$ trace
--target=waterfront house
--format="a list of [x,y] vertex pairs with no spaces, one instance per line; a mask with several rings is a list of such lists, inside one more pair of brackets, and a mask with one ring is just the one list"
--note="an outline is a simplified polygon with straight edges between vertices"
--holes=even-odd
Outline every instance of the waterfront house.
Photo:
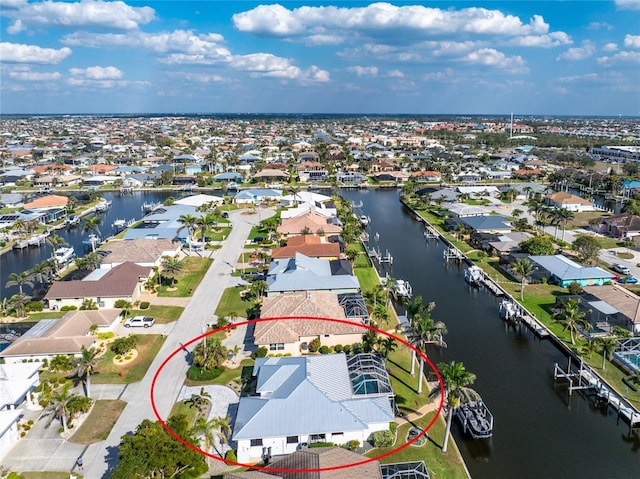
[[348,261],[344,260],[330,261],[325,259],[311,258],[297,252],[294,258],[276,260],[271,263],[267,276],[268,287],[267,296],[294,291],[320,290],[331,291],[338,293],[356,293],[360,291],[360,286],[357,278],[352,273]]
[[295,257],[296,252],[312,258],[338,259],[340,255],[340,244],[336,242],[330,242],[326,237],[313,235],[307,235],[293,236],[287,239],[287,245],[273,249],[270,257],[274,260]]
[[[314,469],[329,469],[311,473],[304,473],[307,479],[352,479],[356,477],[364,479],[387,479],[382,476],[381,468],[377,460],[356,466],[339,469],[334,468],[363,461],[365,458],[356,453],[340,447],[331,447],[304,448],[284,457],[280,457],[268,464],[269,468],[277,470],[292,471]],[[248,471],[241,472],[226,473],[222,479],[301,479],[301,473],[295,472]]]
[[[332,346],[358,343],[362,341],[362,336],[366,330],[359,326],[364,323],[361,317],[349,318],[354,324],[339,323],[330,321],[297,319],[256,322],[254,332],[254,344],[259,347],[266,347],[271,354],[289,354],[296,356],[309,352],[309,343],[316,338],[320,340],[322,345]],[[284,317],[306,317],[327,318],[343,320],[347,319],[346,312],[336,293],[328,291],[297,291],[263,298],[260,310],[261,318]]]
[[456,221],[472,229],[474,233],[490,233],[494,234],[507,233],[511,232],[513,228],[511,222],[507,217],[500,215],[488,215],[484,216],[472,216],[459,218]]
[[299,357],[283,357],[257,358],[253,370],[253,375],[256,379],[255,394],[240,397],[232,438],[237,444],[237,457],[239,462],[246,463],[259,462],[265,455],[274,456],[292,453],[304,446],[318,442],[331,442],[340,446],[356,439],[361,445],[376,431],[387,430],[394,419],[393,394],[387,373],[381,358],[376,355],[354,355],[347,358],[343,353]]
[[253,179],[258,182],[265,182],[269,183],[276,182],[287,182],[289,179],[289,173],[285,171],[277,169],[270,168],[268,169],[264,169],[253,176]]
[[548,282],[562,287],[566,287],[570,284],[575,282],[581,286],[602,285],[611,283],[614,275],[598,267],[587,267],[580,265],[563,255],[549,255],[531,256],[528,258],[549,273]]
[[178,220],[181,216],[190,214],[196,217],[200,217],[203,213],[196,211],[196,207],[191,205],[177,204],[167,206],[164,205],[154,209],[153,211],[142,218],[141,222],[134,227],[127,229],[124,236],[125,241],[136,238],[159,239],[179,239],[186,243],[187,233],[187,228]]
[[595,211],[596,209],[590,201],[570,193],[561,191],[562,192],[557,192],[547,195],[546,200],[547,204],[555,208],[564,208],[574,212]]
[[590,321],[595,325],[606,332],[611,333],[605,330],[614,325],[619,325],[631,331],[635,337],[640,334],[640,296],[639,296],[623,286],[616,283],[612,283],[608,285],[595,287],[584,287],[585,293],[581,299],[586,308],[591,309],[590,317]]
[[100,267],[102,269],[110,269],[126,262],[132,262],[140,266],[152,267],[156,267],[160,265],[164,256],[174,257],[178,254],[182,248],[182,241],[178,241],[168,238],[149,239],[145,238],[138,238],[130,240],[111,241],[100,249],[105,253]]
[[24,204],[24,208],[30,210],[34,210],[38,211],[61,208],[65,208],[69,204],[69,199],[67,196],[55,195],[45,195],[37,198],[30,202]]
[[39,384],[39,363],[18,363],[14,364],[0,364],[0,461],[11,448],[19,439],[18,423],[23,416],[22,406],[31,406],[33,402],[33,392]]
[[234,203],[239,204],[255,204],[264,201],[279,201],[282,196],[282,190],[256,188],[258,189],[249,189],[238,192],[234,197]]
[[22,193],[0,193],[0,207],[13,208],[17,208],[22,207],[24,203],[24,199]]
[[140,266],[132,262],[128,261],[111,268],[95,270],[81,280],[63,281],[55,281],[44,298],[50,309],[59,309],[64,306],[73,306],[80,307],[85,299],[92,299],[100,308],[113,308],[116,301],[121,300],[132,302],[138,299],[143,289],[143,285],[149,278],[152,269],[147,266]]
[[121,310],[116,309],[71,311],[59,319],[44,319],[40,321],[0,353],[0,358],[4,359],[6,364],[22,363],[26,361],[33,361],[39,363],[46,359],[50,360],[57,355],[64,355],[76,357],[80,356],[83,348],[89,348],[95,344],[97,337],[92,334],[92,328],[97,327],[96,333],[112,331],[118,323]]
[[309,234],[325,235],[328,237],[338,235],[342,232],[342,227],[337,224],[335,220],[320,213],[316,212],[314,207],[308,213],[289,218],[282,219],[281,225],[277,227],[277,232],[281,234],[286,238],[290,236]]
[[442,176],[440,172],[436,171],[419,171],[412,173],[411,177],[418,183],[433,182],[442,182]]

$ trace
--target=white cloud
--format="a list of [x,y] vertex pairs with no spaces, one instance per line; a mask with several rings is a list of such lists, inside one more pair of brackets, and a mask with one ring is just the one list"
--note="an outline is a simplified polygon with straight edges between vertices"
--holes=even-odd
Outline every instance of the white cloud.
[[610,66],[617,65],[625,63],[640,63],[640,52],[622,51],[610,57],[606,56],[601,57],[597,58],[597,62],[601,65],[606,66]]
[[200,83],[221,82],[226,81],[221,75],[198,72],[172,72],[168,74],[170,77],[183,79],[187,81]]
[[640,0],[615,0],[616,5],[619,10],[640,10]]
[[61,74],[58,72],[35,72],[28,70],[30,71],[11,71],[8,73],[9,77],[15,80],[22,81],[53,81],[61,79]]
[[547,48],[551,48],[572,43],[571,37],[563,32],[553,32],[548,34],[536,35],[525,35],[516,37],[504,43],[510,46],[532,47]]
[[252,77],[264,77],[279,78],[287,80],[299,80],[303,82],[327,82],[331,78],[328,72],[320,69],[314,65],[305,71],[295,65],[291,64],[290,60],[267,53],[257,53],[253,54],[234,56],[231,62],[231,66],[236,70],[248,72]]
[[71,48],[65,47],[58,50],[50,48],[44,48],[34,45],[19,44],[15,43],[3,42],[0,45],[0,61],[4,62],[27,63],[50,64],[56,64],[68,57],[72,52]]
[[556,59],[556,61],[577,61],[585,59],[590,57],[594,54],[595,50],[594,46],[591,42],[585,41],[582,47],[571,48],[564,52],[559,55]]
[[633,35],[627,34],[624,39],[624,46],[628,48],[640,48],[640,35]]
[[7,28],[7,32],[10,34],[17,34],[26,29],[26,28],[20,19],[18,19],[11,25]]
[[612,30],[614,27],[610,24],[606,22],[592,22],[586,27],[590,30],[602,30],[600,29],[608,30]]
[[105,67],[93,66],[85,69],[75,68],[71,68],[69,71],[72,76],[77,77],[94,80],[113,80],[120,79],[124,76],[123,72],[116,67],[112,66]]
[[404,73],[402,71],[398,70],[391,70],[386,73],[387,78],[388,77],[395,78],[402,78],[404,77]]
[[[408,38],[420,40],[421,36],[442,35],[466,35],[501,36],[549,36],[536,42],[536,46],[551,43],[566,42],[567,35],[561,32],[549,33],[549,26],[540,15],[535,15],[525,24],[517,16],[506,14],[498,10],[491,10],[483,8],[468,8],[457,10],[446,10],[415,5],[397,6],[386,3],[374,3],[364,7],[341,8],[333,6],[305,6],[289,10],[281,5],[261,5],[253,9],[235,14],[233,20],[235,27],[241,31],[262,36],[270,36],[286,38],[313,37],[330,33],[332,40],[358,41],[363,38],[378,38],[385,33],[389,34],[391,42],[406,43]],[[403,31],[405,35],[396,35]]]
[[70,28],[108,28],[122,30],[132,30],[150,22],[155,19],[155,10],[149,7],[132,7],[121,1],[107,2],[100,0],[83,0],[79,2],[66,2],[46,1],[34,3],[22,3],[14,2],[15,9],[3,12],[7,17],[15,19],[11,28],[15,28],[17,24],[24,28],[52,26]]
[[503,53],[494,49],[489,48],[485,48],[470,53],[461,60],[466,63],[488,67],[493,67],[505,70],[510,73],[526,73],[528,70],[523,59],[519,56],[508,57]]
[[603,46],[602,49],[604,51],[610,52],[615,51],[618,49],[618,45],[616,43],[610,42],[612,43],[608,43]]
[[376,77],[378,74],[378,68],[374,66],[369,67],[357,66],[349,67],[346,70],[352,73],[354,73],[359,77]]

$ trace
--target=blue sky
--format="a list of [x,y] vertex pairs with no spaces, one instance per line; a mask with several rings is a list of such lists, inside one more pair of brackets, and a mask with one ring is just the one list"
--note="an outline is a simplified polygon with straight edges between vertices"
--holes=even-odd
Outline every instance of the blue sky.
[[48,1],[2,0],[0,7],[0,112],[5,113],[326,113],[491,114],[640,115],[640,0],[582,1],[487,1],[375,2],[337,1],[279,2],[219,1]]

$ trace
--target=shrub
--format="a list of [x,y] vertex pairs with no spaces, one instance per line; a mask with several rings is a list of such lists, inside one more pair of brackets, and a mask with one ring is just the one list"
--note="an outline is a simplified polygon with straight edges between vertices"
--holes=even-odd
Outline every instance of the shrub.
[[357,450],[360,446],[360,442],[358,440],[354,439],[347,442],[346,447],[349,451],[353,451]]
[[347,344],[348,345],[344,345],[343,348],[342,347],[344,353],[348,355],[351,351],[351,345]]
[[388,447],[392,446],[394,441],[394,437],[393,433],[389,430],[382,431],[377,431],[373,433],[373,439],[372,443],[374,447]]
[[130,336],[118,338],[114,340],[110,347],[111,351],[118,355],[124,355],[133,349],[134,349],[137,344],[138,338],[136,335],[130,335]]
[[74,396],[68,403],[67,407],[70,414],[84,413],[88,412],[91,407],[93,400],[85,396]]
[[398,426],[396,422],[391,421],[389,424],[389,428],[391,432],[395,434],[396,431]]
[[102,341],[111,339],[115,337],[115,333],[110,331],[108,332],[101,332],[97,334],[97,339]]
[[259,347],[255,354],[256,359],[257,358],[261,358],[266,357],[268,353],[268,349],[265,347]]
[[331,447],[335,445],[333,442],[318,442],[310,444],[309,443],[309,448],[310,448]]
[[61,306],[60,311],[66,312],[64,311],[74,311],[78,309],[77,306],[73,305],[72,305]]
[[571,295],[579,295],[583,293],[583,290],[579,283],[575,282],[571,282],[567,287],[568,291]]
[[214,368],[210,370],[203,369],[196,365],[189,366],[187,373],[187,379],[194,381],[210,381],[215,379],[221,375],[225,368]]
[[31,301],[27,303],[25,307],[26,311],[31,312],[39,312],[43,311],[44,307],[43,302],[41,301]]
[[237,462],[237,458],[236,454],[234,450],[230,450],[226,452],[225,456],[225,460],[235,462]]
[[343,350],[343,346],[339,344],[334,346],[334,351],[337,353],[341,353]]
[[313,340],[309,342],[308,347],[308,351],[313,353],[318,352],[321,346],[321,342],[319,338],[314,338]]
[[329,354],[330,350],[328,346],[324,345],[319,348],[319,352],[322,354]]
[[121,309],[128,305],[128,301],[124,299],[119,299],[114,302],[114,307],[118,309]]
[[140,306],[139,306],[141,310],[145,310],[149,308],[150,307],[150,303],[148,301],[144,301],[140,303]]

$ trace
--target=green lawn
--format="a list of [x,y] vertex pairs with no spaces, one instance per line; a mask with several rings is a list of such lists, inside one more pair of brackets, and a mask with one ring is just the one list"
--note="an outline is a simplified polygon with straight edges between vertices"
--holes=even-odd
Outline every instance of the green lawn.
[[[442,453],[441,449],[444,436],[445,422],[441,416],[428,431],[429,440],[423,446],[409,446],[382,459],[380,463],[390,463],[416,461],[424,461],[432,478],[437,479],[467,479],[464,465],[456,450],[451,437],[447,453]],[[398,426],[396,444],[390,448],[374,449],[364,454],[369,457],[374,457],[385,453],[406,443],[408,430],[413,427],[410,423]],[[422,428],[426,427],[433,418],[436,412],[431,412],[415,422],[415,426]]]
[[64,311],[53,311],[49,312],[39,312],[29,313],[27,318],[20,320],[26,322],[39,321],[45,319],[58,319],[64,316],[68,312]]
[[379,279],[375,270],[371,267],[364,268],[362,267],[354,268],[354,273],[358,280],[363,294],[369,292],[373,291],[380,283]]
[[245,367],[254,366],[254,359],[243,359],[237,368],[226,368],[224,372],[221,375],[214,379],[209,381],[192,381],[188,379],[185,379],[185,386],[200,386],[213,384],[222,385],[231,385],[234,383],[239,383],[244,366]]
[[181,414],[185,416],[187,423],[193,426],[197,417],[197,408],[191,406],[185,401],[179,401],[174,404],[170,413],[169,417],[175,416]]
[[114,353],[108,350],[101,358],[91,379],[93,383],[100,384],[124,384],[136,382],[142,380],[151,363],[160,349],[165,339],[159,335],[138,335],[139,340],[136,349],[138,352],[138,357],[134,360],[126,364],[120,365],[113,364]]
[[[415,367],[414,376],[410,375],[412,353],[410,349],[399,343],[397,349],[391,353],[386,365],[394,392],[396,396],[396,401],[398,408],[404,412],[409,413],[415,412],[429,402],[429,387],[426,382],[423,382],[423,391],[421,395],[417,395],[418,379],[418,362]],[[428,366],[425,362],[425,371]]]
[[184,310],[184,308],[180,306],[151,305],[149,308],[143,310],[141,309],[133,309],[128,316],[130,317],[138,315],[150,316],[155,318],[157,323],[164,324],[176,321],[180,316]]
[[175,290],[169,290],[170,280],[162,282],[169,284],[160,286],[157,289],[159,297],[189,297],[198,286],[212,263],[212,259],[196,257],[185,257],[180,263],[182,266],[182,272],[174,283]]
[[225,316],[228,317],[233,316],[246,317],[246,310],[254,305],[251,301],[245,301],[240,294],[245,288],[241,286],[235,286],[237,287],[226,288],[223,293],[222,297],[215,313],[219,317]]
[[78,444],[92,444],[106,439],[126,405],[126,402],[119,400],[97,400],[95,403],[91,412],[85,421],[70,439],[70,442]]

